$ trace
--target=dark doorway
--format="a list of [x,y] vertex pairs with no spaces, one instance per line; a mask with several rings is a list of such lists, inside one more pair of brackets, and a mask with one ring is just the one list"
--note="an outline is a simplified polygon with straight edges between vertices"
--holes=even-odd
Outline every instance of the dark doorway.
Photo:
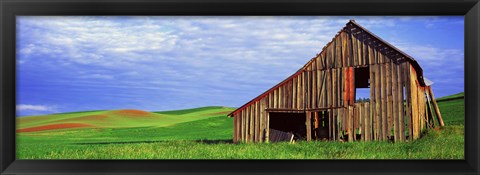
[[315,124],[316,130],[316,139],[318,140],[329,139],[330,133],[329,134],[330,126],[329,115],[328,111],[320,111],[315,114],[316,126]]
[[293,133],[294,135],[294,139],[297,140],[302,140],[306,138],[306,114],[304,113],[295,113],[275,112],[270,112],[269,115],[270,117],[269,126],[272,130],[273,129],[285,132]]

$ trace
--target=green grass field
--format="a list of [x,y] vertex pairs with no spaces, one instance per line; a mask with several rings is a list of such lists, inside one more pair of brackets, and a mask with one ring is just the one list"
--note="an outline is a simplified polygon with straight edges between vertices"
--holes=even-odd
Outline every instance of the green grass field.
[[150,112],[134,110],[93,111],[22,117],[17,118],[17,136],[17,159],[24,159],[464,159],[464,103],[463,99],[452,97],[445,97],[438,103],[446,126],[442,128],[428,131],[426,136],[416,141],[404,143],[376,142],[355,142],[351,143],[333,142],[315,142],[277,143],[233,144],[231,139],[233,132],[233,119],[225,116],[235,108],[219,107],[207,107],[172,111]]

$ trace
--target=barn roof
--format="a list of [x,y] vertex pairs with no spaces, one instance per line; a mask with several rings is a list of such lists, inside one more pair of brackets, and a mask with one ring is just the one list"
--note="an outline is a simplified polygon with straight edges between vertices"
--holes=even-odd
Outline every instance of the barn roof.
[[[371,36],[387,46],[389,50],[391,50],[404,57],[412,65],[415,70],[417,74],[417,77],[421,86],[426,86],[423,75],[423,70],[415,59],[389,43],[385,41],[360,25],[353,20],[350,20],[343,29],[338,32],[339,33],[347,28],[347,26],[352,25],[362,30]],[[314,57],[301,68],[292,75],[266,91],[245,104],[235,110],[229,114],[228,115],[228,116],[232,116],[250,105],[261,99],[277,88],[288,82],[301,73],[307,69],[307,68],[313,61],[316,57]],[[335,37],[322,49],[321,53],[334,41]]]

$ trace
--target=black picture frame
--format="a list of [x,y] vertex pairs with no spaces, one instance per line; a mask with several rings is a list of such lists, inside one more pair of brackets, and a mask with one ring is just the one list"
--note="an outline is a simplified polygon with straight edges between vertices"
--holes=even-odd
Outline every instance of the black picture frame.
[[[103,0],[0,0],[1,25],[0,70],[0,174],[212,174],[216,173],[245,174],[257,173],[262,174],[370,174],[375,173],[386,174],[479,174],[480,164],[479,144],[478,95],[479,66],[480,17],[480,5],[477,0],[336,0],[232,0]],[[465,160],[15,160],[15,25],[15,15],[442,15],[464,15],[465,21]]]

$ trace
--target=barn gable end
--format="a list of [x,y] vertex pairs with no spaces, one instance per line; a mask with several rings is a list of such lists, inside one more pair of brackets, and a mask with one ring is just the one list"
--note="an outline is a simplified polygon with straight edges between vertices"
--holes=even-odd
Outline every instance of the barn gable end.
[[[295,135],[294,139],[314,140],[318,139],[341,140],[389,140],[401,141],[418,138],[422,129],[434,126],[432,107],[437,108],[432,98],[433,94],[430,87],[425,85],[423,78],[423,71],[414,59],[351,20],[337,34],[321,51],[294,74],[228,115],[234,117],[234,142],[260,142],[272,140],[268,137],[277,137],[276,133],[283,132]],[[357,88],[367,88],[370,92],[369,102],[355,102]],[[437,119],[441,119],[440,113],[436,112]]]

